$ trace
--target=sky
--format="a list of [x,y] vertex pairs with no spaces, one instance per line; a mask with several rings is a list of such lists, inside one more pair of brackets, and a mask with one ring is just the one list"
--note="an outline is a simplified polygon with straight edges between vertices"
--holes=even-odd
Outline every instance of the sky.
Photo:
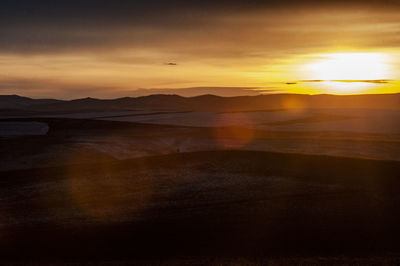
[[15,94],[38,98],[48,97],[68,99],[84,97],[111,98],[142,95],[147,92],[168,93],[181,92],[188,88],[206,88],[207,93],[224,92],[224,96],[251,95],[262,93],[305,93],[309,94],[328,93],[346,94],[357,93],[399,93],[400,65],[400,1],[349,0],[345,1],[257,1],[194,1],[126,1],[122,0],[70,1],[36,1],[1,0],[0,5],[0,94]]

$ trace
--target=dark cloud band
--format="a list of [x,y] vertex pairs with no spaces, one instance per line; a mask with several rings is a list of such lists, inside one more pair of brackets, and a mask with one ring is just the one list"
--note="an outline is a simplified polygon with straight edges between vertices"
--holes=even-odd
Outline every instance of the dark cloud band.
[[[57,1],[35,0],[37,1],[17,0],[10,1],[6,0],[0,2],[0,53],[41,53],[87,51],[102,49],[117,49],[121,47],[148,47],[157,46],[157,49],[178,47],[181,52],[183,46],[198,47],[200,42],[209,44],[201,47],[229,45],[234,43],[236,47],[245,47],[247,42],[251,45],[264,45],[268,50],[270,44],[278,40],[283,46],[290,41],[291,35],[297,45],[303,45],[298,39],[305,38],[306,43],[308,38],[312,43],[316,43],[314,33],[292,32],[284,36],[280,33],[266,31],[266,29],[272,31],[287,23],[295,16],[304,16],[295,12],[297,10],[306,10],[325,7],[342,7],[346,10],[353,6],[357,11],[361,8],[376,7],[392,9],[400,7],[399,1],[352,0],[344,1],[315,1],[310,0],[252,1],[227,0],[217,1],[197,1],[193,0],[179,1],[144,0],[134,1],[121,0]],[[265,18],[271,17],[271,12],[276,17],[275,21],[269,21],[262,25],[256,24],[245,24],[241,18],[252,18],[252,13],[266,12]],[[379,38],[381,44],[393,34],[389,31],[384,38]],[[284,10],[285,14],[280,17],[276,9]],[[259,33],[251,32],[252,28],[261,28]],[[239,36],[247,31],[251,31],[247,35]],[[265,36],[266,40],[259,40],[260,36]],[[214,32],[215,36],[208,34],[210,30]],[[338,36],[327,36],[332,39]],[[301,33],[301,37],[296,36]]]

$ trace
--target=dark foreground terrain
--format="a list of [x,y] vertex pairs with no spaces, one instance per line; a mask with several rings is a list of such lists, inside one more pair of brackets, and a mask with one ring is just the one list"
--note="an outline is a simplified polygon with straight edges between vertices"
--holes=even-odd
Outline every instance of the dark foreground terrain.
[[[379,262],[396,263],[400,250],[400,215],[398,211],[400,204],[400,162],[343,158],[334,157],[231,150],[173,154],[120,161],[108,160],[95,164],[78,164],[55,167],[0,172],[0,259],[6,262],[124,262],[150,263],[169,262],[185,263],[236,262],[243,264],[272,259],[285,265],[291,262],[314,263],[325,258],[338,264],[354,260],[361,264]],[[300,258],[318,258],[309,260]]]

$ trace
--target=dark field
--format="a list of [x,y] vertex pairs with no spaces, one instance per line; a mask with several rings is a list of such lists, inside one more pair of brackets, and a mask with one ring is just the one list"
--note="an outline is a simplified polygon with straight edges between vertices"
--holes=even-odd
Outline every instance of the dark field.
[[[397,113],[390,115],[386,112],[369,121],[368,128],[372,127],[383,130],[362,132],[347,130],[355,118],[349,118],[344,110],[333,114],[310,111],[300,115],[277,111],[251,113],[254,119],[252,127],[241,123],[251,119],[243,113],[228,114],[179,112],[169,113],[162,112],[134,114],[115,113],[71,114],[79,118],[57,117],[13,117],[1,119],[0,128],[4,134],[0,139],[0,260],[5,263],[37,264],[84,263],[138,264],[235,265],[342,264],[346,263],[355,265],[396,264],[400,262],[400,233],[398,207],[400,203],[400,156]],[[281,115],[283,119],[273,120],[274,127],[305,126],[304,130],[263,128],[263,123],[275,115]],[[338,122],[351,123],[331,127],[307,127],[311,125],[325,125]],[[388,117],[386,126],[380,126],[380,117]],[[37,135],[17,135],[25,130]],[[134,119],[139,121],[114,121],[114,119]]]
[[[80,163],[90,163],[119,160],[169,154],[180,152],[190,152],[214,150],[245,150],[323,155],[358,158],[389,160],[400,160],[400,145],[399,134],[395,133],[387,134],[348,132],[330,130],[288,131],[280,131],[240,126],[191,126],[156,124],[133,122],[109,121],[90,119],[45,118],[37,117],[35,118],[16,118],[0,119],[0,133],[2,128],[2,123],[29,123],[34,123],[46,125],[48,131],[45,135],[9,137],[0,137],[0,171],[48,167]],[[187,119],[194,121],[207,121],[207,117],[199,118],[194,114]],[[338,117],[319,116],[317,120],[322,119],[329,121]],[[399,121],[394,118],[389,119],[397,125]],[[307,119],[303,123],[310,123]]]
[[400,251],[399,239],[400,235],[398,207],[400,202],[399,182],[400,162],[261,152],[229,151],[186,153],[126,160],[117,162],[107,161],[97,164],[79,164],[57,167],[1,172],[1,250],[1,259],[7,261],[86,262],[90,261],[133,262],[205,262],[234,261],[245,264],[249,261],[276,260],[281,263],[299,261],[303,258],[323,257],[339,258],[369,258],[373,261],[382,256],[393,263]]

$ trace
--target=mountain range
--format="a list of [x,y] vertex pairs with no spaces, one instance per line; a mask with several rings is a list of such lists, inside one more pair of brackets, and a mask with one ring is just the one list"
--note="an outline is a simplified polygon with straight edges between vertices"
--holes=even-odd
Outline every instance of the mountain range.
[[0,95],[0,112],[12,111],[53,112],[105,111],[146,110],[167,110],[190,111],[248,111],[316,108],[356,108],[379,109],[385,109],[400,110],[400,94],[386,94],[344,95],[324,95],[282,94],[274,94],[251,96],[223,97],[212,95],[205,95],[193,97],[184,97],[176,95],[168,95],[158,94],[149,96],[135,97],[129,97],[107,100],[103,99],[87,98],[72,100],[40,99],[35,99],[14,95]]

